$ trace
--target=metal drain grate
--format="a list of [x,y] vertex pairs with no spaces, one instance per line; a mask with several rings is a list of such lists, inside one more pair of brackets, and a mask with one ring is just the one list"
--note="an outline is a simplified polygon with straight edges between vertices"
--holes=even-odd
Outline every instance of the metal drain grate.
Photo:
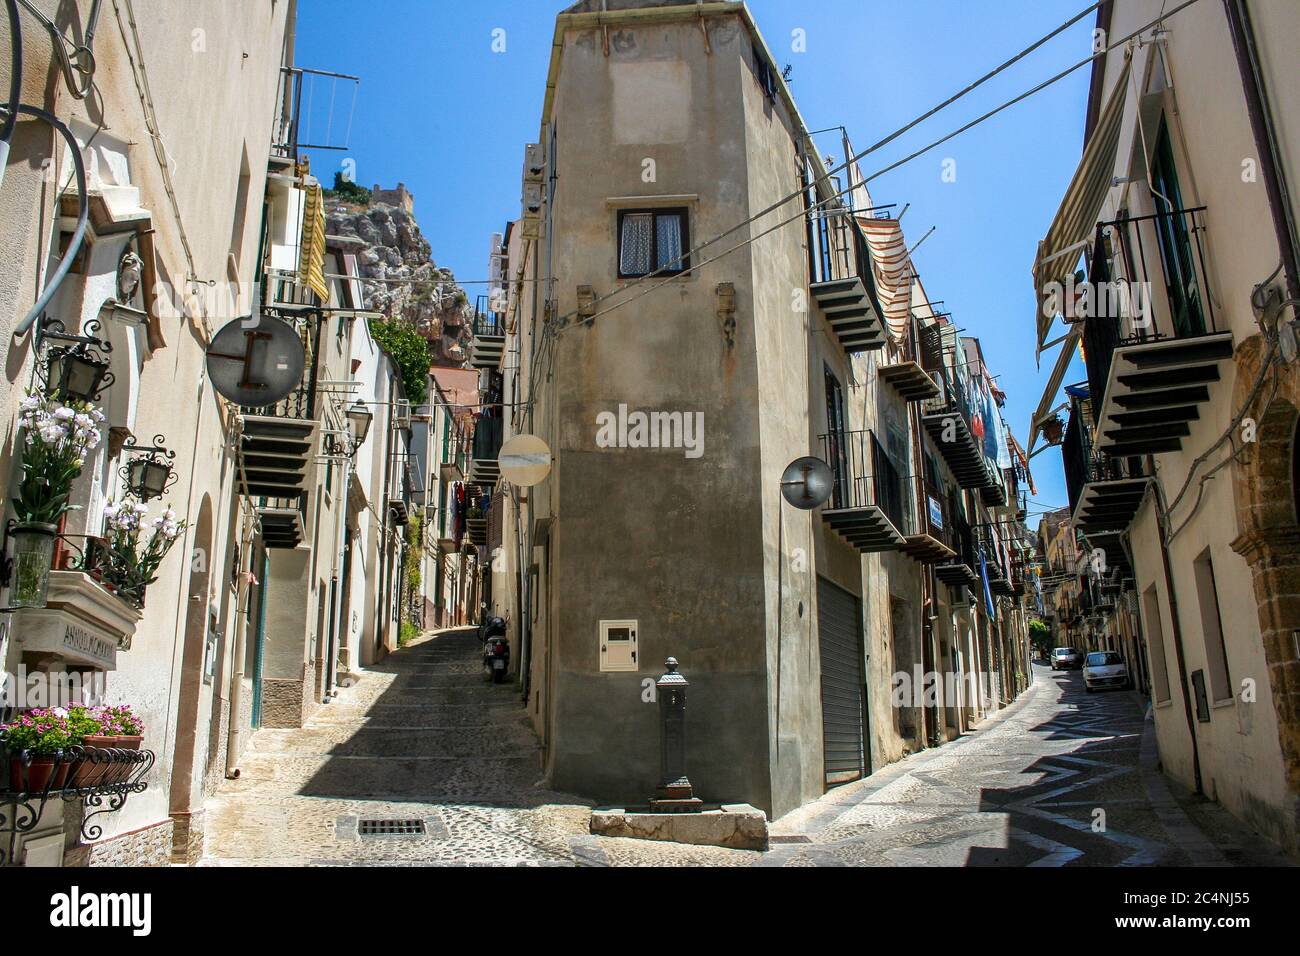
[[364,838],[424,836],[426,832],[425,821],[421,819],[360,819],[358,823],[358,836]]

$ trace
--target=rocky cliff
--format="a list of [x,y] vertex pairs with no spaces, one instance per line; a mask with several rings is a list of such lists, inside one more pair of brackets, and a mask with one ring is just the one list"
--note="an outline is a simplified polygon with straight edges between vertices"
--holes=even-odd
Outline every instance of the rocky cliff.
[[463,367],[467,356],[472,307],[464,290],[457,284],[450,270],[435,266],[430,247],[413,215],[403,207],[373,202],[351,202],[326,193],[327,234],[357,238],[356,255],[367,307],[415,326],[428,338],[436,363]]

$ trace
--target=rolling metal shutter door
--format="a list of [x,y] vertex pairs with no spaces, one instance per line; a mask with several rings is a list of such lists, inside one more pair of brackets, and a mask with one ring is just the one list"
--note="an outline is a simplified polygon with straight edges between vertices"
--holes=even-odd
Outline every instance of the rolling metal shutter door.
[[819,640],[821,657],[821,684],[825,778],[827,783],[839,783],[859,778],[865,774],[864,729],[864,691],[861,654],[860,603],[858,598],[819,577],[818,585]]

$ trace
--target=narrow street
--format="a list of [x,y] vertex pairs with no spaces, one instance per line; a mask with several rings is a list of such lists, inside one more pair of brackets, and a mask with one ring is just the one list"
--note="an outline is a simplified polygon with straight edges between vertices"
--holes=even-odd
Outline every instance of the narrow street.
[[[1174,797],[1155,765],[1153,739],[1136,696],[1130,693],[1084,694],[1080,674],[1037,667],[1035,686],[1021,701],[958,742],[914,756],[843,788],[773,823],[773,849],[766,853],[594,837],[587,833],[588,801],[534,787],[540,774],[537,743],[510,687],[490,685],[481,674],[474,631],[456,630],[431,634],[398,651],[356,687],[346,689],[301,729],[256,732],[237,781],[227,781],[209,807],[207,865],[313,865],[368,864],[896,866],[1233,865],[1284,862],[1213,804]],[[361,820],[423,821],[424,834],[361,835]]]
[[1132,692],[1085,693],[1080,671],[1056,671],[1034,664],[1035,682],[1021,700],[961,739],[885,768],[869,779],[842,787],[773,824],[774,851],[764,856],[764,865],[968,866],[1189,866],[1286,865],[1286,861],[1270,844],[1254,836],[1218,806],[1182,793],[1177,800],[1158,767],[1152,723],[1144,717],[1143,702]]

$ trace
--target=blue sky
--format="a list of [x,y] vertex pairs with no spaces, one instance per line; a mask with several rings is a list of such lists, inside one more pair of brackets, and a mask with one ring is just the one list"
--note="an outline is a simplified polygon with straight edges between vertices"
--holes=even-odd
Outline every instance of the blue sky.
[[[361,185],[406,183],[416,198],[416,214],[438,262],[465,279],[484,279],[489,236],[518,214],[522,147],[537,136],[555,14],[567,4],[545,0],[446,2],[442,0],[385,0],[367,5],[350,0],[300,0],[297,61],[301,66],[361,76],[347,151],[314,153],[313,170],[327,183],[343,158],[352,160]],[[1030,273],[1036,245],[1048,227],[1080,156],[1089,72],[1087,67],[870,185],[876,203],[911,203],[903,222],[911,243],[936,226],[914,257],[929,296],[942,302],[967,334],[976,335],[1008,398],[1004,416],[1022,443],[1054,354],[1046,356],[1041,371],[1034,363],[1033,296]],[[859,151],[931,107],[1088,6],[1084,0],[749,0],[757,22],[778,61],[792,65],[792,92],[810,129],[844,125]],[[975,92],[862,162],[867,176],[1091,54],[1092,15]],[[1058,452],[1049,449],[1032,462],[1041,505],[1058,506],[1067,501]],[[319,138],[329,117],[331,86],[319,80],[312,97],[312,132]],[[334,91],[332,142],[341,142],[351,108],[351,90],[341,87]],[[827,154],[840,152],[838,133],[819,137]],[[493,30],[504,29],[505,53],[492,52]],[[792,51],[792,30],[806,34],[806,52]],[[955,181],[943,181],[944,160],[955,160]],[[1069,381],[1084,378],[1078,359]]]

